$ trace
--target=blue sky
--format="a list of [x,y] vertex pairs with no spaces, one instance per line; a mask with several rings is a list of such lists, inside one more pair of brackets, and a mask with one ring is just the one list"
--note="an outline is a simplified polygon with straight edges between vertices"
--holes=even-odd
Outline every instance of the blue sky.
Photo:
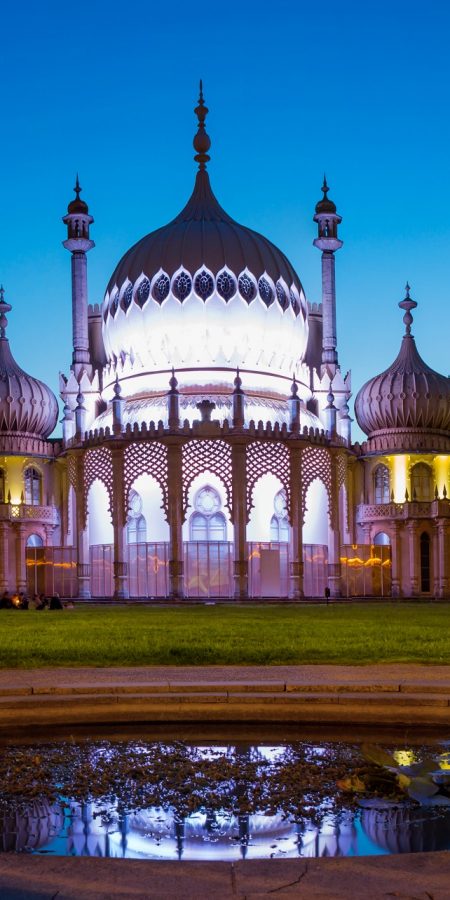
[[212,146],[210,169],[213,190],[232,217],[264,233],[287,253],[298,272],[309,300],[320,300],[320,253],[311,246],[316,231],[312,220],[324,169],[343,221],[340,231],[345,245],[337,256],[338,328],[339,354],[343,370],[352,369],[354,394],[366,379],[386,367],[396,355],[403,329],[398,303],[408,278],[418,304],[413,329],[422,357],[436,369],[448,375],[450,194],[449,175],[450,5],[445,2],[346,2],[321,4],[292,0],[269,4],[233,0],[220,4],[155,3],[132,0],[116,6],[100,0],[74,5],[26,0],[3,10],[0,167],[3,230],[0,248],[0,277],[13,308],[8,332],[17,362],[58,390],[58,370],[67,372],[71,356],[70,256],[60,245],[65,235],[61,218],[71,197],[76,170],[95,219],[92,234],[97,246],[88,256],[90,302],[100,301],[115,264],[131,243],[176,215],[190,194],[195,171],[192,143],[199,76],[203,78]]

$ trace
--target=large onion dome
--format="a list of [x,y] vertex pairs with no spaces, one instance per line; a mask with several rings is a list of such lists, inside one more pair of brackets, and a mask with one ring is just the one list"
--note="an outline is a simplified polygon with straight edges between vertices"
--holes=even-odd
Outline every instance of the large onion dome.
[[357,420],[362,430],[371,438],[383,433],[394,430],[403,432],[422,431],[449,436],[450,428],[450,379],[436,372],[427,365],[419,355],[411,329],[413,318],[410,311],[418,305],[410,296],[410,287],[406,285],[406,298],[398,305],[406,311],[403,318],[406,328],[398,356],[388,369],[366,383],[360,390],[355,401],[355,411]]
[[58,405],[54,394],[43,382],[27,374],[14,360],[6,334],[7,319],[5,314],[13,308],[4,299],[4,290],[1,286],[0,291],[0,433],[17,433],[46,438],[55,429],[58,413]]
[[221,207],[212,191],[206,167],[210,142],[204,123],[207,111],[201,91],[196,113],[200,125],[194,143],[199,168],[192,195],[184,208],[173,221],[144,237],[123,256],[110,279],[103,303],[103,333],[106,355],[111,365],[130,359],[148,371],[184,367],[188,369],[242,369],[290,375],[304,356],[308,334],[306,301],[300,280],[285,255],[266,238],[234,221]]

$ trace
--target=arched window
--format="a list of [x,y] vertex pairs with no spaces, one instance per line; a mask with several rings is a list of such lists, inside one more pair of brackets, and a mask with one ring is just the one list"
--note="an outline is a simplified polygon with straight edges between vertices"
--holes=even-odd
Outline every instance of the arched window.
[[424,463],[419,463],[414,465],[411,471],[411,499],[419,501],[430,501],[433,499],[432,486],[432,471],[430,467]]
[[42,478],[40,472],[33,467],[25,469],[24,475],[25,499],[25,504],[35,506],[40,505],[41,501],[41,482]]
[[374,487],[375,503],[378,504],[388,503],[390,500],[390,477],[389,468],[385,465],[378,465],[374,472]]
[[42,548],[44,545],[43,540],[41,536],[33,533],[28,536],[26,543],[26,548]]
[[189,524],[190,536],[190,541],[202,541],[221,542],[227,540],[227,529],[225,516],[221,511],[221,501],[219,493],[213,488],[207,485],[199,490],[195,496],[194,501],[194,511],[191,516]]
[[5,470],[2,468],[0,468],[0,503],[5,503],[6,499],[5,488]]
[[421,582],[421,593],[429,593],[431,581],[430,574],[430,538],[427,532],[423,532],[420,537],[420,560]]
[[146,522],[145,518],[142,514],[142,500],[139,494],[135,490],[131,489],[129,495],[127,525],[127,540],[129,544],[140,543],[145,543],[147,538],[146,526]]
[[373,543],[376,546],[387,546],[391,544],[390,538],[388,534],[384,532],[379,532],[374,536]]
[[290,537],[288,517],[286,502],[286,494],[284,488],[276,494],[274,501],[274,513],[272,516],[270,524],[270,540],[274,542],[288,542]]

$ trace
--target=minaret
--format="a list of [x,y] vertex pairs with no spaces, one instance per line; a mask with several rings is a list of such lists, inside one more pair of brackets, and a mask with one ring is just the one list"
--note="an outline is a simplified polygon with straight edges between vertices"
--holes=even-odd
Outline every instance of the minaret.
[[336,319],[335,261],[334,254],[344,244],[338,237],[338,226],[343,219],[337,214],[335,203],[327,197],[329,189],[325,174],[322,189],[324,197],[316,204],[314,220],[318,225],[318,237],[313,241],[314,245],[322,251],[322,304],[323,326],[322,349],[322,375],[326,367],[329,375],[334,375],[338,366]]
[[81,188],[77,174],[75,189],[76,198],[69,203],[67,214],[62,218],[68,229],[68,239],[63,242],[63,246],[72,253],[72,314],[73,340],[72,369],[78,379],[83,369],[91,376],[92,370],[89,351],[88,324],[87,264],[86,253],[94,246],[94,242],[89,238],[89,226],[94,221],[88,210],[88,206],[80,197]]

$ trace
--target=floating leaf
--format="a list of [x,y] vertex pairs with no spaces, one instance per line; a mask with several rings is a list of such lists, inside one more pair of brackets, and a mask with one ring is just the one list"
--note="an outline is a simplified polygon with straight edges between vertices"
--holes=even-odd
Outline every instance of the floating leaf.
[[362,744],[361,749],[362,753],[367,760],[376,764],[377,765],[391,769],[397,770],[398,766],[394,757],[378,746],[369,744]]

